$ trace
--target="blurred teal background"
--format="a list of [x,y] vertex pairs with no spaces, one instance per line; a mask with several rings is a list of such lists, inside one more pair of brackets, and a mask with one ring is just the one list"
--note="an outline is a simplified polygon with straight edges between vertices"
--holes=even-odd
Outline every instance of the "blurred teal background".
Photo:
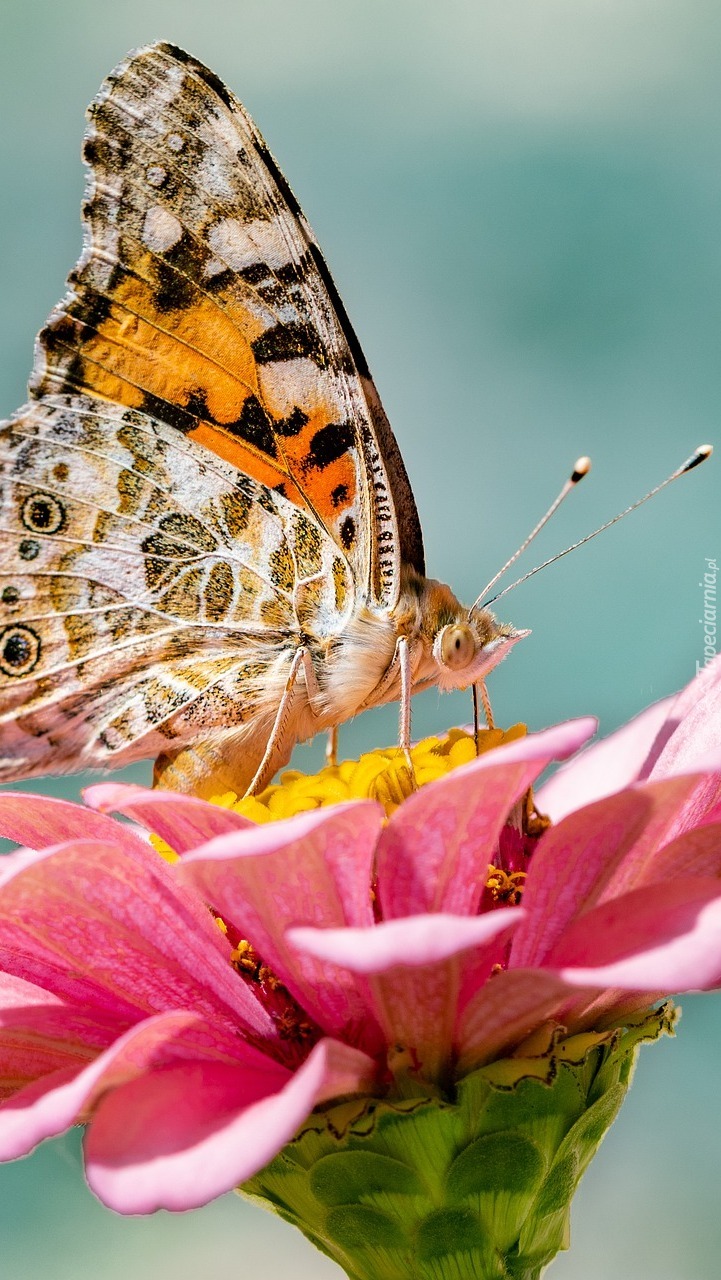
[[[716,0],[393,0],[120,0],[112,5],[82,0],[0,0],[0,414],[22,402],[35,332],[63,290],[64,277],[78,255],[83,111],[105,75],[130,48],[161,36],[183,45],[217,71],[253,112],[316,229],[370,362],[408,465],[424,527],[429,569],[470,602],[535,522],[579,453],[591,454],[595,470],[539,541],[527,567],[594,527],[671,471],[701,441],[721,442],[721,9]],[[521,588],[499,611],[534,632],[492,678],[492,701],[501,724],[523,719],[534,728],[587,711],[599,715],[603,732],[690,679],[702,654],[700,581],[707,558],[721,555],[721,459],[717,458],[606,535]],[[573,1250],[551,1269],[559,1279],[706,1280],[719,1275],[721,1155],[717,1077],[721,1045],[721,1000],[687,998],[679,1038],[643,1053],[636,1087],[576,1200]],[[197,1278],[227,1271],[304,1278],[340,1275],[287,1227],[231,1197],[193,1215],[122,1221],[96,1205],[83,1185],[75,1134],[0,1172],[0,1275],[3,1280]],[[430,693],[413,705],[417,735],[468,719],[467,699]],[[394,712],[368,714],[341,734],[345,754],[393,740]],[[36,785],[75,797],[80,779]],[[319,759],[313,747],[298,752],[301,764]]]

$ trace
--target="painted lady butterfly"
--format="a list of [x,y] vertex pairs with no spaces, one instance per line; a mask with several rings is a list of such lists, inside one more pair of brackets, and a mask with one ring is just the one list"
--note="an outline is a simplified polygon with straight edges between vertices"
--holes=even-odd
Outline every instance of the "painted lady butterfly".
[[109,76],[91,107],[84,153],[90,176],[83,208],[85,246],[64,298],[39,336],[29,401],[0,430],[3,487],[0,538],[0,780],[157,758],[156,775],[164,784],[204,794],[227,786],[260,788],[285,761],[295,742],[336,726],[366,707],[401,697],[401,744],[408,744],[411,692],[434,683],[444,690],[479,683],[521,635],[482,609],[465,610],[446,586],[426,578],[420,525],[405,469],[360,348],[321,253],[294,197],[248,114],[214,74],[178,48],[161,42],[133,53]]

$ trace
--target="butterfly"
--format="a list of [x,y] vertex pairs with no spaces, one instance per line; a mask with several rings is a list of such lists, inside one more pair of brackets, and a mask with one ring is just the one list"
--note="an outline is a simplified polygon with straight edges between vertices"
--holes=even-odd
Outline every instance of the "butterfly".
[[447,586],[426,577],[420,521],[403,461],[343,304],[300,207],[252,120],[217,76],[182,50],[162,41],[131,53],[106,80],[89,111],[83,157],[90,171],[83,205],[84,247],[65,296],[38,337],[28,402],[0,427],[0,781],[156,758],[156,781],[201,795],[227,788],[259,790],[286,761],[295,742],[336,727],[366,707],[401,699],[401,745],[409,745],[411,693],[434,684],[445,690],[478,685],[522,634],[481,608],[465,609]]

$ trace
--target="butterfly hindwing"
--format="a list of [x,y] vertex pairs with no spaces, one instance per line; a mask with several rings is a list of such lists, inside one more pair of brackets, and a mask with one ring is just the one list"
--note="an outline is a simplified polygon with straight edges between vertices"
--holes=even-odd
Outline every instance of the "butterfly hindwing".
[[314,518],[198,445],[190,449],[171,427],[142,413],[83,397],[51,397],[21,412],[2,429],[2,506],[0,514],[0,728],[7,775],[123,762],[155,754],[209,731],[238,730],[253,714],[259,732],[265,731],[283,682],[282,658],[304,629],[323,634],[340,625],[353,603],[353,584],[344,558]]

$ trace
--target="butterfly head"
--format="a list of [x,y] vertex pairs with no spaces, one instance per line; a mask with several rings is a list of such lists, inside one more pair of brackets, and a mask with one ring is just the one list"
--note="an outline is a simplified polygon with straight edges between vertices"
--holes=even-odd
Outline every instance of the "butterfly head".
[[489,611],[480,611],[473,616],[446,624],[436,632],[433,644],[433,656],[439,672],[437,682],[441,689],[466,688],[484,678],[508,653],[513,645],[530,632],[516,630],[513,626],[499,623]]
[[530,633],[498,621],[490,611],[478,608],[468,611],[445,585],[427,579],[424,584],[422,607],[423,629],[430,642],[433,666],[433,681],[442,690],[463,689],[484,678],[505,657],[516,642]]

